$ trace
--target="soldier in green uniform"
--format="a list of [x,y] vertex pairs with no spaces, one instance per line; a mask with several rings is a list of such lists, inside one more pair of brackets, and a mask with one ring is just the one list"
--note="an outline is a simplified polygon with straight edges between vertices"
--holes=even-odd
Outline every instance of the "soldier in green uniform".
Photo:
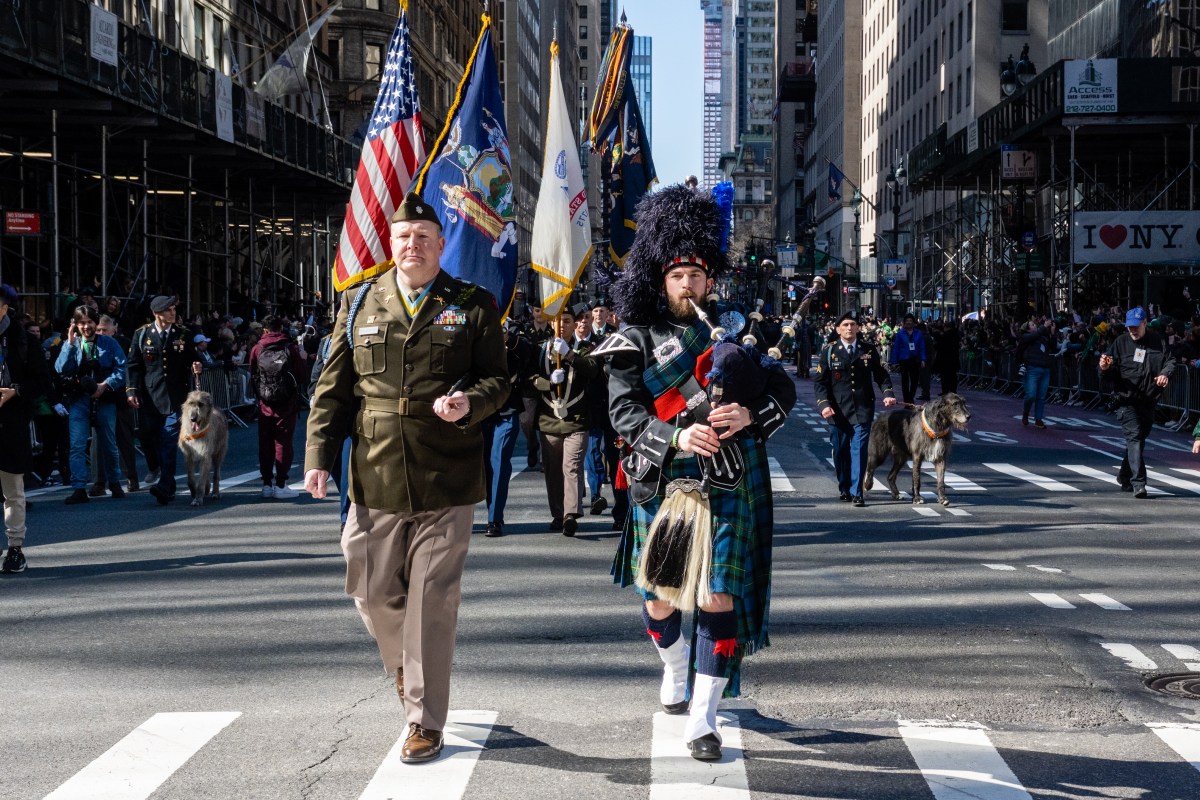
[[445,243],[436,213],[417,194],[408,194],[392,219],[391,244],[394,266],[367,285],[354,290],[351,303],[339,313],[327,361],[319,378],[308,421],[304,486],[315,498],[325,497],[327,479],[347,435],[352,441],[348,486],[351,503],[341,542],[347,565],[346,589],[378,647],[386,670],[394,673],[409,727],[400,758],[406,763],[432,760],[441,753],[449,703],[450,674],[461,589],[459,584],[471,534],[474,505],[485,498],[483,422],[501,407],[510,391],[500,311],[492,294],[443,272],[439,262]]

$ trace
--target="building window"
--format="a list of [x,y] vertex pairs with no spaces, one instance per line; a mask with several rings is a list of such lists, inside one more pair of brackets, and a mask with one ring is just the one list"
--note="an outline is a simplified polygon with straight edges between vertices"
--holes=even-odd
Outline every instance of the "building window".
[[381,0],[364,0],[364,8],[371,10],[381,10]]
[[588,81],[588,70],[586,66],[581,66],[579,69],[579,77],[581,81]]
[[971,105],[973,92],[972,89],[972,71],[970,65],[966,69],[966,80],[965,87],[966,95],[964,102],[965,107],[969,110]]
[[1002,7],[1002,33],[1026,32],[1028,28],[1028,0],[1004,0]]
[[588,38],[588,26],[585,24],[581,24],[579,27],[579,41],[586,41]]
[[966,37],[969,42],[971,40],[973,29],[973,2],[969,1],[966,8]]
[[332,66],[333,79],[338,80],[341,78],[341,39],[332,37],[328,41],[328,50],[330,59]]
[[588,6],[581,4],[578,7],[578,18],[581,20],[588,18]]
[[588,56],[588,47],[582,46],[578,48],[580,60],[587,60]]
[[371,80],[379,78],[381,74],[382,58],[383,46],[379,44],[366,44],[364,47],[364,79]]

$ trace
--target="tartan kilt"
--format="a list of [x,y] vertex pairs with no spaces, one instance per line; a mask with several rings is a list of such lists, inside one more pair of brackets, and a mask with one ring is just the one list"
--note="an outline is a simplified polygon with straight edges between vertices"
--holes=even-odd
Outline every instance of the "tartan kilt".
[[[737,648],[726,676],[731,680],[724,696],[737,696],[740,690],[740,665],[743,657],[769,645],[768,622],[773,526],[773,510],[769,468],[764,444],[753,438],[746,437],[738,440],[746,465],[746,473],[740,485],[733,491],[711,489],[709,499],[713,520],[713,555],[711,567],[711,591],[731,594],[738,623]],[[701,478],[698,458],[676,456],[663,468],[663,481],[658,495],[645,505],[632,504],[612,567],[613,582],[622,587],[633,586],[642,548],[663,497],[661,489],[673,478]],[[635,586],[635,590],[645,599],[656,599],[654,595]],[[695,639],[695,623],[693,619],[693,646]]]

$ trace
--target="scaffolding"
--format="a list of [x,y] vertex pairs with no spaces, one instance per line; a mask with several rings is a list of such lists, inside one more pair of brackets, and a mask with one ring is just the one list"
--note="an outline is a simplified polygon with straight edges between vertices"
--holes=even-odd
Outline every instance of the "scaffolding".
[[188,317],[218,313],[261,314],[276,310],[304,316],[331,296],[330,269],[358,150],[350,142],[273,103],[266,102],[197,61],[123,22],[118,23],[116,66],[93,56],[88,46],[92,9],[84,0],[42,4],[0,0],[0,100],[6,109],[0,129],[0,209],[38,215],[39,232],[0,236],[0,279],[18,286],[26,298],[27,311],[40,319],[61,319],[71,298],[84,286],[94,294],[138,301],[162,291],[177,294]]
[[[914,199],[912,226],[914,243],[910,290],[917,303],[940,304],[944,316],[989,308],[994,316],[1023,320],[1031,313],[1048,314],[1089,311],[1098,306],[1156,303],[1171,309],[1170,279],[1192,278],[1200,267],[1200,243],[1193,242],[1176,258],[1149,263],[1095,264],[1076,260],[1071,240],[1076,213],[1095,211],[1189,211],[1197,209],[1196,129],[1200,116],[1200,58],[1120,59],[1119,64],[1119,113],[1071,115],[1064,107],[1064,61],[1053,65],[981,117],[971,127],[948,137],[945,125],[912,150],[908,159]],[[1031,153],[1037,162],[1026,176],[1005,178],[1004,153]]]

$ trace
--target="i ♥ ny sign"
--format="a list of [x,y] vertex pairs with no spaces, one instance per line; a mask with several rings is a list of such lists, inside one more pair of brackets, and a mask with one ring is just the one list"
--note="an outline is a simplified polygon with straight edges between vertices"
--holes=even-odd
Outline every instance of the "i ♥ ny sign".
[[1074,260],[1076,264],[1093,263],[1123,264],[1136,263],[1200,263],[1200,211],[1112,211],[1107,212],[1077,212],[1075,216],[1073,243]]

